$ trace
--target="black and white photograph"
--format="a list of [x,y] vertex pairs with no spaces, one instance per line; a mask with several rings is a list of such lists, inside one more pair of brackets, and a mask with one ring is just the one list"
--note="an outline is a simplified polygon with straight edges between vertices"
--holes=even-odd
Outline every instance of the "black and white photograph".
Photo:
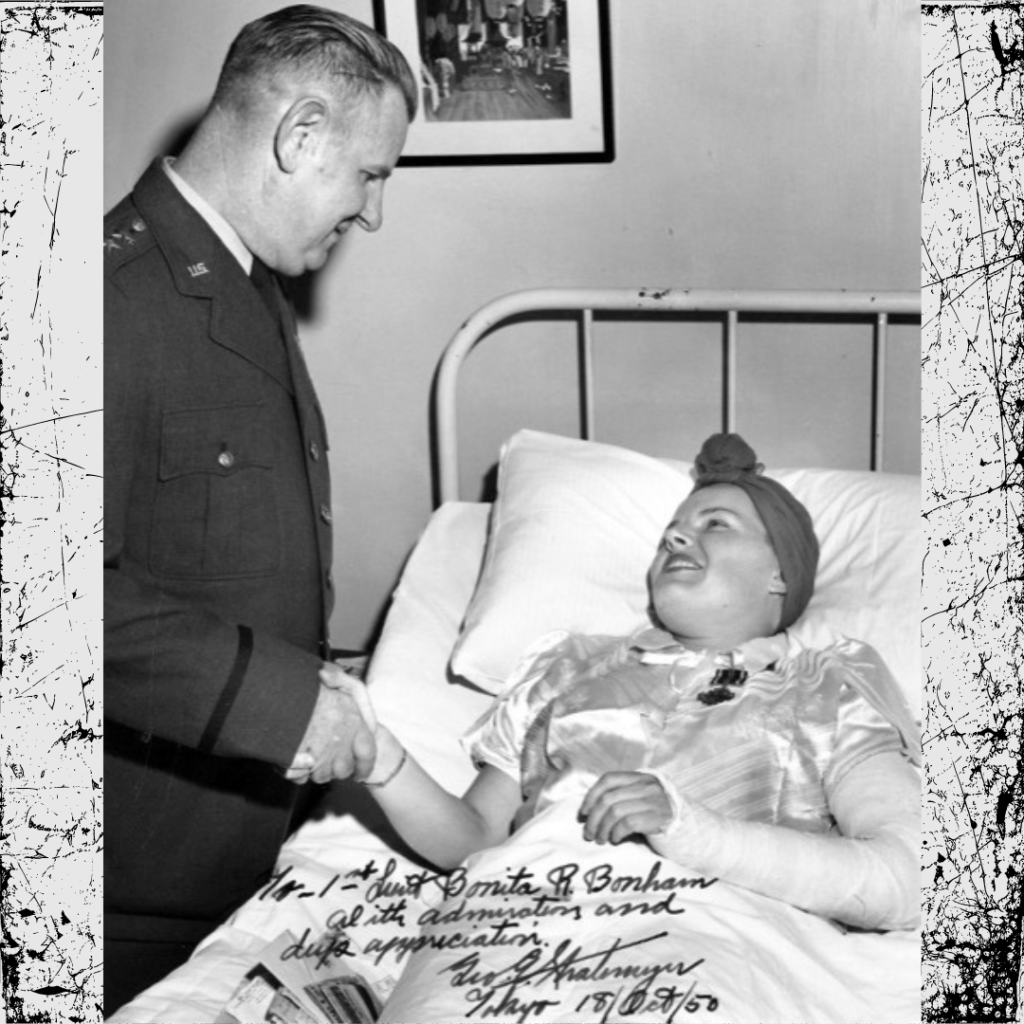
[[[922,785],[920,280],[921,14],[915,3],[701,2],[428,3],[112,0],[106,7],[104,230],[105,660],[105,1014],[111,1022],[237,1020],[262,969],[287,985],[290,1019],[458,1021],[918,1021],[921,1017],[921,813]],[[574,122],[614,130],[614,145],[569,142]]]
[[529,5],[465,3],[450,12],[446,3],[417,3],[417,30],[429,77],[424,70],[425,99],[424,115],[427,120],[468,121],[566,119],[572,116],[572,67],[567,5],[563,0],[531,13]]
[[747,0],[88,0],[3,4],[0,50],[4,264],[2,299],[3,593],[2,1020],[241,1024],[252,1019],[299,1022],[1016,1021],[1021,1019],[1020,757],[1022,632],[1021,153],[1024,142],[1024,24],[1018,3]]
[[651,0],[125,0],[37,3],[2,3],[2,407],[3,721],[2,1021],[245,1022],[965,1021],[1021,1021],[1020,693],[1024,601],[1020,154],[1024,148],[1024,24],[1018,2]]
[[374,25],[401,48],[421,82],[422,117],[412,125],[401,162],[402,166],[542,162],[605,162],[614,159],[614,132],[607,0],[403,0],[374,0]]

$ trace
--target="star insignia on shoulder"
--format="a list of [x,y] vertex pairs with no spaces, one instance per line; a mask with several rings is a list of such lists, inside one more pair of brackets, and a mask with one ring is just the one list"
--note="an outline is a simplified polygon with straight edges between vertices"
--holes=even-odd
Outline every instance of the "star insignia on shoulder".
[[108,252],[121,249],[122,245],[133,246],[137,243],[134,235],[144,233],[147,229],[146,224],[140,217],[136,217],[126,229],[112,230],[104,240],[104,250]]

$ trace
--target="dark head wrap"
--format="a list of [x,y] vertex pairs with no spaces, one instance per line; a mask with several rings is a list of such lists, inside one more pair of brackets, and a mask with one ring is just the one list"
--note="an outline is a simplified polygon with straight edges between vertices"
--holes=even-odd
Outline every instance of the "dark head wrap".
[[715,484],[731,484],[742,488],[751,499],[764,525],[779,562],[782,578],[786,584],[780,628],[785,630],[796,621],[805,609],[812,595],[819,554],[819,547],[811,518],[805,507],[781,484],[763,475],[764,468],[749,445],[738,434],[714,434],[705,441],[696,459],[696,480],[694,491]]

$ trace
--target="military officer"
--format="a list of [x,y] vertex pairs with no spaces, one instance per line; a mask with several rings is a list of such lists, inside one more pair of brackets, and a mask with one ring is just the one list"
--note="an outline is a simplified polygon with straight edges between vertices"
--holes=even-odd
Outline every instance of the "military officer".
[[112,1011],[186,959],[193,946],[266,879],[286,835],[301,781],[368,774],[374,760],[373,740],[349,692],[321,684],[318,673],[330,655],[327,626],[332,604],[331,493],[323,416],[297,342],[294,318],[276,278],[322,267],[332,246],[353,225],[372,232],[381,226],[383,185],[398,160],[417,103],[415,82],[400,51],[368,28],[338,13],[300,4],[245,25],[230,48],[208,110],[177,160],[158,159],[105,220],[105,1010]]

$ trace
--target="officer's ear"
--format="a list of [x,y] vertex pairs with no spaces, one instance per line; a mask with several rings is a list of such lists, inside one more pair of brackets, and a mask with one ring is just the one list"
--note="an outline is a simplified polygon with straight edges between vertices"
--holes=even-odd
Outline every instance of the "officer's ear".
[[329,110],[325,101],[317,96],[304,96],[292,103],[279,121],[274,141],[276,161],[281,170],[288,174],[294,173],[304,158],[316,149],[327,129]]
[[786,582],[782,579],[780,570],[775,570],[769,583],[769,594],[778,595],[785,595],[787,592]]

